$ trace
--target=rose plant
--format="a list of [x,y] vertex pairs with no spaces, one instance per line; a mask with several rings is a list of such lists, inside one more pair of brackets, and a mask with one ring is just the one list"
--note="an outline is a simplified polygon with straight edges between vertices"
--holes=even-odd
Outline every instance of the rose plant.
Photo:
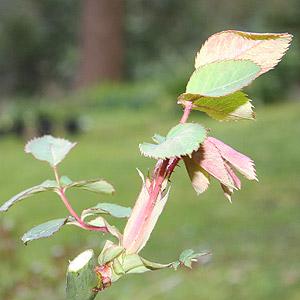
[[[104,195],[112,195],[116,188],[104,179],[83,180],[75,181],[66,176],[59,177],[57,167],[76,144],[65,139],[57,138],[48,135],[30,140],[25,147],[25,153],[31,153],[37,160],[46,161],[53,170],[55,180],[47,180],[14,196],[0,207],[1,212],[7,211],[9,207],[24,199],[41,192],[55,192],[61,199],[70,213],[64,218],[53,220],[36,226],[23,235],[22,240],[25,244],[33,240],[51,236],[65,225],[74,225],[89,231],[97,231],[114,236],[118,243],[107,240],[103,249],[97,259],[92,249],[84,251],[70,262],[67,273],[66,299],[94,299],[99,291],[109,287],[125,274],[140,273],[168,268],[176,269],[180,266],[191,268],[192,262],[209,253],[197,253],[190,249],[183,251],[177,261],[164,264],[151,262],[140,256],[140,252],[146,245],[170,195],[170,178],[178,163],[183,160],[192,185],[198,195],[208,190],[211,177],[219,181],[225,196],[231,203],[232,192],[241,188],[241,182],[236,174],[236,170],[249,180],[257,180],[252,160],[210,135],[210,131],[201,124],[187,122],[191,110],[201,111],[217,121],[232,121],[251,120],[255,118],[251,101],[242,90],[258,77],[276,66],[288,48],[292,38],[290,34],[252,33],[230,30],[212,35],[203,45],[195,58],[195,70],[188,81],[185,92],[178,97],[178,103],[185,108],[180,122],[170,130],[165,137],[157,134],[152,137],[153,143],[145,142],[138,145],[142,154],[157,161],[152,173],[145,176],[138,170],[143,183],[133,209],[114,204],[102,202],[93,207],[84,209],[79,216],[73,209],[66,196],[66,189],[77,188]],[[107,222],[105,215],[128,219],[125,227],[122,231]]]

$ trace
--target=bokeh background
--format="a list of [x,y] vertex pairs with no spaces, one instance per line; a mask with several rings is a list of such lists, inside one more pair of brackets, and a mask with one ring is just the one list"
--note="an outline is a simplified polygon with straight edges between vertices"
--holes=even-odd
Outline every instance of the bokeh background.
[[[167,299],[238,300],[296,300],[300,299],[300,188],[299,184],[300,108],[300,2],[296,0],[250,0],[246,1],[224,0],[151,0],[51,0],[0,0],[0,146],[1,152],[0,205],[19,192],[53,177],[50,167],[22,151],[27,139],[45,134],[65,137],[79,143],[59,167],[59,172],[75,180],[103,177],[115,184],[117,192],[111,199],[81,191],[67,195],[77,212],[100,201],[118,203],[125,206],[133,206],[141,183],[135,168],[139,167],[144,174],[156,163],[140,155],[137,144],[149,140],[154,133],[165,134],[179,120],[182,108],[175,104],[193,70],[193,60],[202,43],[213,33],[229,29],[257,32],[288,32],[295,35],[290,49],[276,68],[258,79],[246,90],[256,107],[257,121],[218,123],[199,112],[191,114],[191,120],[205,124],[214,136],[254,159],[260,182],[243,182],[242,190],[234,194],[232,206],[225,198],[218,184],[212,181],[210,189],[198,198],[190,184],[183,168],[177,168],[173,178],[169,201],[147,246],[142,253],[145,258],[159,262],[169,262],[176,259],[182,250],[190,248],[201,251],[210,250],[214,255],[194,265],[194,270],[181,269],[176,272],[169,270],[125,277],[99,295],[97,299],[120,299],[163,300]],[[59,198],[51,194],[41,194],[25,200],[0,215],[0,298],[5,300],[18,299],[63,299],[68,261],[87,248],[92,248],[99,254],[106,237],[71,227],[64,228],[49,239],[34,241],[25,247],[18,238],[35,225],[49,220],[66,216],[67,212]],[[122,228],[125,222],[115,221]]]

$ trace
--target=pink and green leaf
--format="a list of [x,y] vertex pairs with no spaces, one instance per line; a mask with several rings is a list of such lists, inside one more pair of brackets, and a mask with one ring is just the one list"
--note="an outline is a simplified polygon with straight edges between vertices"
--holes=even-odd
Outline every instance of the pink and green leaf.
[[233,179],[228,172],[225,162],[218,149],[210,140],[208,137],[201,146],[198,151],[194,152],[191,158],[195,162],[200,166],[208,173],[214,177],[223,184],[232,188],[235,188],[235,183]]
[[258,76],[268,71],[276,66],[289,47],[291,41],[293,36],[287,33],[282,33],[278,34],[274,33],[254,33],[230,30],[229,31],[225,31],[212,35],[204,44],[198,53],[195,60],[195,68],[197,69],[217,61],[232,60],[246,60],[251,61],[260,66],[261,70],[259,71]]
[[203,193],[208,189],[210,182],[210,177],[209,173],[204,170],[201,166],[189,157],[185,156],[183,158],[189,177],[194,188],[197,194],[198,195]]
[[191,157],[184,157],[184,161],[191,181],[194,188],[198,194],[203,193],[208,188],[209,182],[209,174],[219,181],[226,197],[231,203],[231,196],[234,190],[235,189],[241,189],[241,182],[233,169],[233,166],[249,180],[257,180],[253,161],[248,157],[240,153],[218,140],[212,137],[208,137],[201,145],[199,149],[192,154]]
[[254,162],[250,158],[243,154],[235,150],[229,146],[217,139],[212,137],[208,137],[209,141],[215,145],[218,149],[223,158],[231,164],[243,175],[249,180],[257,180],[257,179],[254,166]]
[[149,198],[148,187],[146,186],[147,182],[144,178],[143,174],[138,170],[138,172],[143,181],[142,188],[133,208],[132,212],[128,220],[124,230],[123,237],[123,246],[127,249],[127,253],[135,253],[135,252],[139,245],[136,245],[136,241],[135,241],[139,231],[139,228],[141,228],[144,220],[143,219],[142,213],[145,212],[147,199]]

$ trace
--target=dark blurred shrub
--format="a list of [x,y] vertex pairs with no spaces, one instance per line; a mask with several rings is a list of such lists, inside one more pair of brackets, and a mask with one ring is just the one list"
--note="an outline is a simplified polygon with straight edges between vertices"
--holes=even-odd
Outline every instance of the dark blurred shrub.
[[[295,36],[291,48],[275,74],[266,75],[265,79],[254,84],[251,94],[267,103],[286,98],[287,92],[298,87],[300,79],[300,42],[298,37],[300,33],[300,0],[271,0],[261,1],[257,0],[241,1],[237,0],[227,1],[212,0],[208,1],[191,0],[183,2],[179,0],[127,0],[126,17],[124,21],[124,31],[126,35],[126,69],[127,79],[139,81],[151,80],[164,82],[169,93],[176,96],[184,91],[186,81],[193,69],[193,62],[190,58],[199,50],[203,41],[212,34],[222,30],[235,29],[256,32],[290,32]],[[70,87],[75,78],[78,67],[80,47],[80,26],[81,0],[29,0],[25,1],[13,0],[0,0],[0,91],[35,93],[39,91],[53,91],[53,86],[61,88]],[[119,101],[121,106],[126,102],[132,103],[133,108],[147,101],[134,100],[134,96],[125,96],[126,92],[122,87],[122,97],[131,99]],[[109,99],[107,105],[117,106],[117,95],[103,91]]]
[[54,81],[60,85],[66,85],[74,75],[75,66],[74,51],[77,47],[78,39],[78,25],[79,1],[73,0],[30,0],[26,1],[10,0],[2,0],[0,4],[0,53],[1,51],[0,63],[1,73],[0,78],[0,89],[3,91],[13,92],[31,93],[45,89],[45,86]]

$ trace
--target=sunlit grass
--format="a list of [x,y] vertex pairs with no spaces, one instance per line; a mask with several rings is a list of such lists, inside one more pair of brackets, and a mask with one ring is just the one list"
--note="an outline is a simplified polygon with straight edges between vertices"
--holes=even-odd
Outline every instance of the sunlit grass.
[[[177,168],[172,180],[172,187],[169,201],[147,246],[142,253],[145,258],[159,262],[169,262],[177,258],[182,250],[190,248],[212,251],[213,255],[208,263],[195,265],[194,270],[181,269],[176,272],[168,270],[140,275],[127,276],[99,295],[99,299],[109,300],[152,299],[251,300],[255,299],[278,300],[288,299],[295,300],[300,298],[300,273],[299,256],[300,234],[300,201],[299,168],[300,106],[296,104],[281,106],[269,106],[258,110],[257,122],[218,123],[205,117],[200,112],[192,114],[191,120],[201,122],[211,129],[211,134],[241,152],[253,158],[260,182],[242,180],[242,190],[234,193],[232,206],[225,198],[219,185],[212,180],[210,189],[198,198],[194,192],[183,167]],[[51,238],[32,242],[26,247],[21,244],[19,237],[34,225],[52,219],[66,216],[67,212],[55,194],[40,194],[27,199],[11,208],[9,212],[0,215],[0,299],[63,299],[66,271],[69,259],[73,259],[79,252],[87,248],[93,248],[98,254],[106,238],[96,233],[89,233],[74,227],[64,228]],[[138,167],[144,174],[155,162],[141,156],[137,147],[140,142],[149,141],[154,133],[165,134],[181,117],[174,112],[165,114],[149,110],[145,111],[119,111],[108,113],[94,113],[94,126],[90,132],[69,139],[79,142],[59,168],[60,175],[66,174],[74,180],[103,177],[115,184],[117,191],[113,197],[103,197],[84,191],[70,191],[67,195],[77,211],[101,201],[109,201],[132,207],[139,190],[141,181],[134,168]],[[1,204],[20,191],[54,177],[46,163],[39,162],[30,155],[22,153],[25,141],[4,137],[0,142],[1,152]],[[124,222],[117,220],[116,224],[124,227]]]

